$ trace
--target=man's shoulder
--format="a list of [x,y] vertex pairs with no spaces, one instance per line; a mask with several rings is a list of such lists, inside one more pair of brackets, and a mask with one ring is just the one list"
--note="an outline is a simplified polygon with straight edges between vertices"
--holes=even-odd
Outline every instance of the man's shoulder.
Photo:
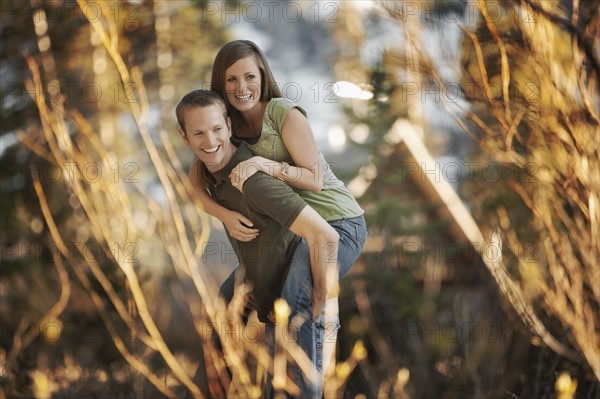
[[243,192],[246,204],[251,208],[270,217],[282,226],[286,228],[290,226],[301,211],[307,204],[289,185],[276,178],[262,172],[258,172],[249,178],[244,185]]
[[246,181],[243,188],[243,193],[247,201],[260,208],[268,204],[272,205],[274,202],[282,205],[299,196],[289,185],[274,177],[262,172],[257,172]]
[[269,175],[263,172],[257,172],[250,177],[244,184],[244,191],[245,193],[247,188],[249,189],[248,194],[257,195],[268,195],[269,193],[267,189],[275,190],[284,192],[289,191],[293,193],[293,189],[291,187],[280,180]]

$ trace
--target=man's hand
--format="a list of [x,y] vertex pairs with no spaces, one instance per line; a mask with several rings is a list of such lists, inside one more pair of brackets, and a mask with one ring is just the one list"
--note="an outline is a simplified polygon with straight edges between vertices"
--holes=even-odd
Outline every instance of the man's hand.
[[251,241],[259,235],[259,230],[253,227],[253,223],[247,218],[241,214],[237,212],[233,211],[229,211],[226,218],[224,218],[223,222],[230,236],[235,239],[239,241],[246,242]]

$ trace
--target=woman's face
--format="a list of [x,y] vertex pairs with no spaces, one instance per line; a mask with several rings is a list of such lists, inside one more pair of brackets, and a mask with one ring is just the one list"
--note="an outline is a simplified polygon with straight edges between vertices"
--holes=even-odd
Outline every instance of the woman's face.
[[261,73],[254,56],[248,56],[237,61],[228,68],[225,73],[225,90],[227,99],[230,104],[239,111],[243,113],[249,111],[260,101],[261,95]]

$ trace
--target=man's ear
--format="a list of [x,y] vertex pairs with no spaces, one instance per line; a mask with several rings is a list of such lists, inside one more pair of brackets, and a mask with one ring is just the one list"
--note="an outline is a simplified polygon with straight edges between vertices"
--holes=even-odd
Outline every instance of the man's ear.
[[232,137],[231,121],[230,117],[227,117],[227,125],[229,133],[229,137]]
[[183,129],[179,128],[178,129],[179,133],[181,136],[184,142],[188,145],[190,145],[187,135],[187,134]]

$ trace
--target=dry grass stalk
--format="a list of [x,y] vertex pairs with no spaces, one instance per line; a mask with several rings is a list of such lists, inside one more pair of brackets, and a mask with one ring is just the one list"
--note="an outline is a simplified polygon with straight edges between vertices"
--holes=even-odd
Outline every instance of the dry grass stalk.
[[[492,234],[491,241],[479,242],[480,251],[491,244],[501,251],[503,240],[512,244],[505,247],[501,258],[482,252],[483,258],[505,298],[509,300],[530,330],[552,349],[567,358],[585,362],[596,378],[600,379],[600,249],[598,238],[600,214],[600,145],[598,140],[600,99],[598,91],[598,61],[592,49],[598,46],[600,15],[596,12],[583,27],[579,25],[579,1],[573,1],[571,19],[561,9],[547,2],[528,0],[504,3],[503,20],[489,18],[484,0],[480,0],[479,7],[483,24],[476,32],[462,27],[470,43],[467,49],[473,53],[471,65],[461,72],[479,87],[483,96],[471,98],[472,110],[447,101],[446,85],[409,24],[403,26],[417,58],[423,74],[442,90],[441,100],[450,114],[455,115],[457,124],[495,160],[508,168],[516,169],[529,179],[513,179],[508,183],[530,211],[535,248],[540,250],[536,259],[525,259],[523,247],[533,238],[520,235],[519,222],[504,206],[497,209],[497,233]],[[550,327],[548,319],[558,320],[567,333]],[[527,15],[533,22],[519,18],[510,19],[507,15]],[[570,345],[556,339],[554,335],[566,336]],[[499,83],[501,91],[494,94],[492,88]],[[516,263],[511,262],[507,256],[511,251]],[[524,90],[532,87],[538,89],[532,93]],[[536,306],[540,298],[543,306]]]
[[[161,130],[162,152],[155,145],[146,123],[149,106],[140,70],[128,68],[118,50],[119,34],[106,3],[94,3],[102,9],[102,18],[86,16],[91,26],[97,33],[116,69],[123,89],[138,87],[136,101],[128,102],[129,112],[133,118],[145,150],[166,196],[166,207],[158,203],[139,182],[134,185],[104,177],[94,182],[87,181],[78,168],[66,169],[70,165],[100,164],[108,170],[115,160],[115,149],[107,148],[87,120],[76,110],[65,110],[59,94],[48,100],[41,91],[33,99],[38,109],[45,143],[39,143],[23,134],[19,135],[25,145],[38,155],[60,167],[69,190],[77,199],[87,218],[87,226],[107,257],[121,272],[131,296],[128,304],[119,294],[113,282],[94,259],[69,255],[60,227],[56,223],[40,182],[35,182],[36,193],[51,235],[61,252],[55,260],[62,287],[60,299],[41,320],[52,320],[59,317],[68,302],[71,284],[64,263],[64,259],[90,296],[102,320],[110,331],[118,331],[115,324],[140,325],[133,344],[117,334],[111,336],[116,348],[131,367],[150,382],[166,397],[176,397],[175,393],[145,362],[143,353],[159,352],[171,375],[196,397],[202,397],[202,393],[166,343],[140,280],[137,264],[111,251],[111,244],[150,242],[156,251],[163,251],[165,265],[171,265],[182,283],[191,280],[195,288],[195,298],[185,298],[191,313],[197,318],[194,323],[198,336],[203,337],[205,323],[234,328],[243,324],[237,312],[229,313],[221,300],[216,298],[215,291],[198,263],[210,231],[207,214],[196,210],[202,206],[192,196],[193,190],[166,133]],[[294,392],[298,389],[286,374],[273,367],[266,347],[244,339],[235,341],[221,337],[225,359],[220,359],[210,344],[205,346],[207,360],[212,359],[218,382],[210,380],[212,391],[222,396],[225,391],[236,397],[260,397],[261,385],[266,372],[275,373],[276,386],[282,391]],[[36,29],[40,46],[40,55],[44,78],[37,60],[30,56],[25,56],[33,78],[26,84],[32,93],[34,87],[44,87],[45,80],[60,88],[54,69],[55,64],[46,30]],[[296,361],[310,377],[313,365],[296,344],[285,339],[279,339],[275,363],[279,366]],[[13,353],[9,357],[14,360],[29,342],[17,334]],[[110,307],[94,287],[88,272],[98,281],[110,302]],[[151,231],[135,222],[141,212],[155,229]],[[286,322],[277,327],[278,337],[288,337]],[[225,367],[230,369],[235,378],[230,382]],[[217,334],[227,334],[227,328],[217,328]],[[78,0],[79,6],[85,11],[87,2]],[[258,363],[254,373],[249,369],[252,362]],[[76,130],[69,130],[69,123],[76,125]],[[142,260],[150,264],[157,258]],[[38,15],[35,21],[46,21]],[[338,386],[342,385],[341,379],[336,378]],[[109,309],[114,306],[116,316]]]

